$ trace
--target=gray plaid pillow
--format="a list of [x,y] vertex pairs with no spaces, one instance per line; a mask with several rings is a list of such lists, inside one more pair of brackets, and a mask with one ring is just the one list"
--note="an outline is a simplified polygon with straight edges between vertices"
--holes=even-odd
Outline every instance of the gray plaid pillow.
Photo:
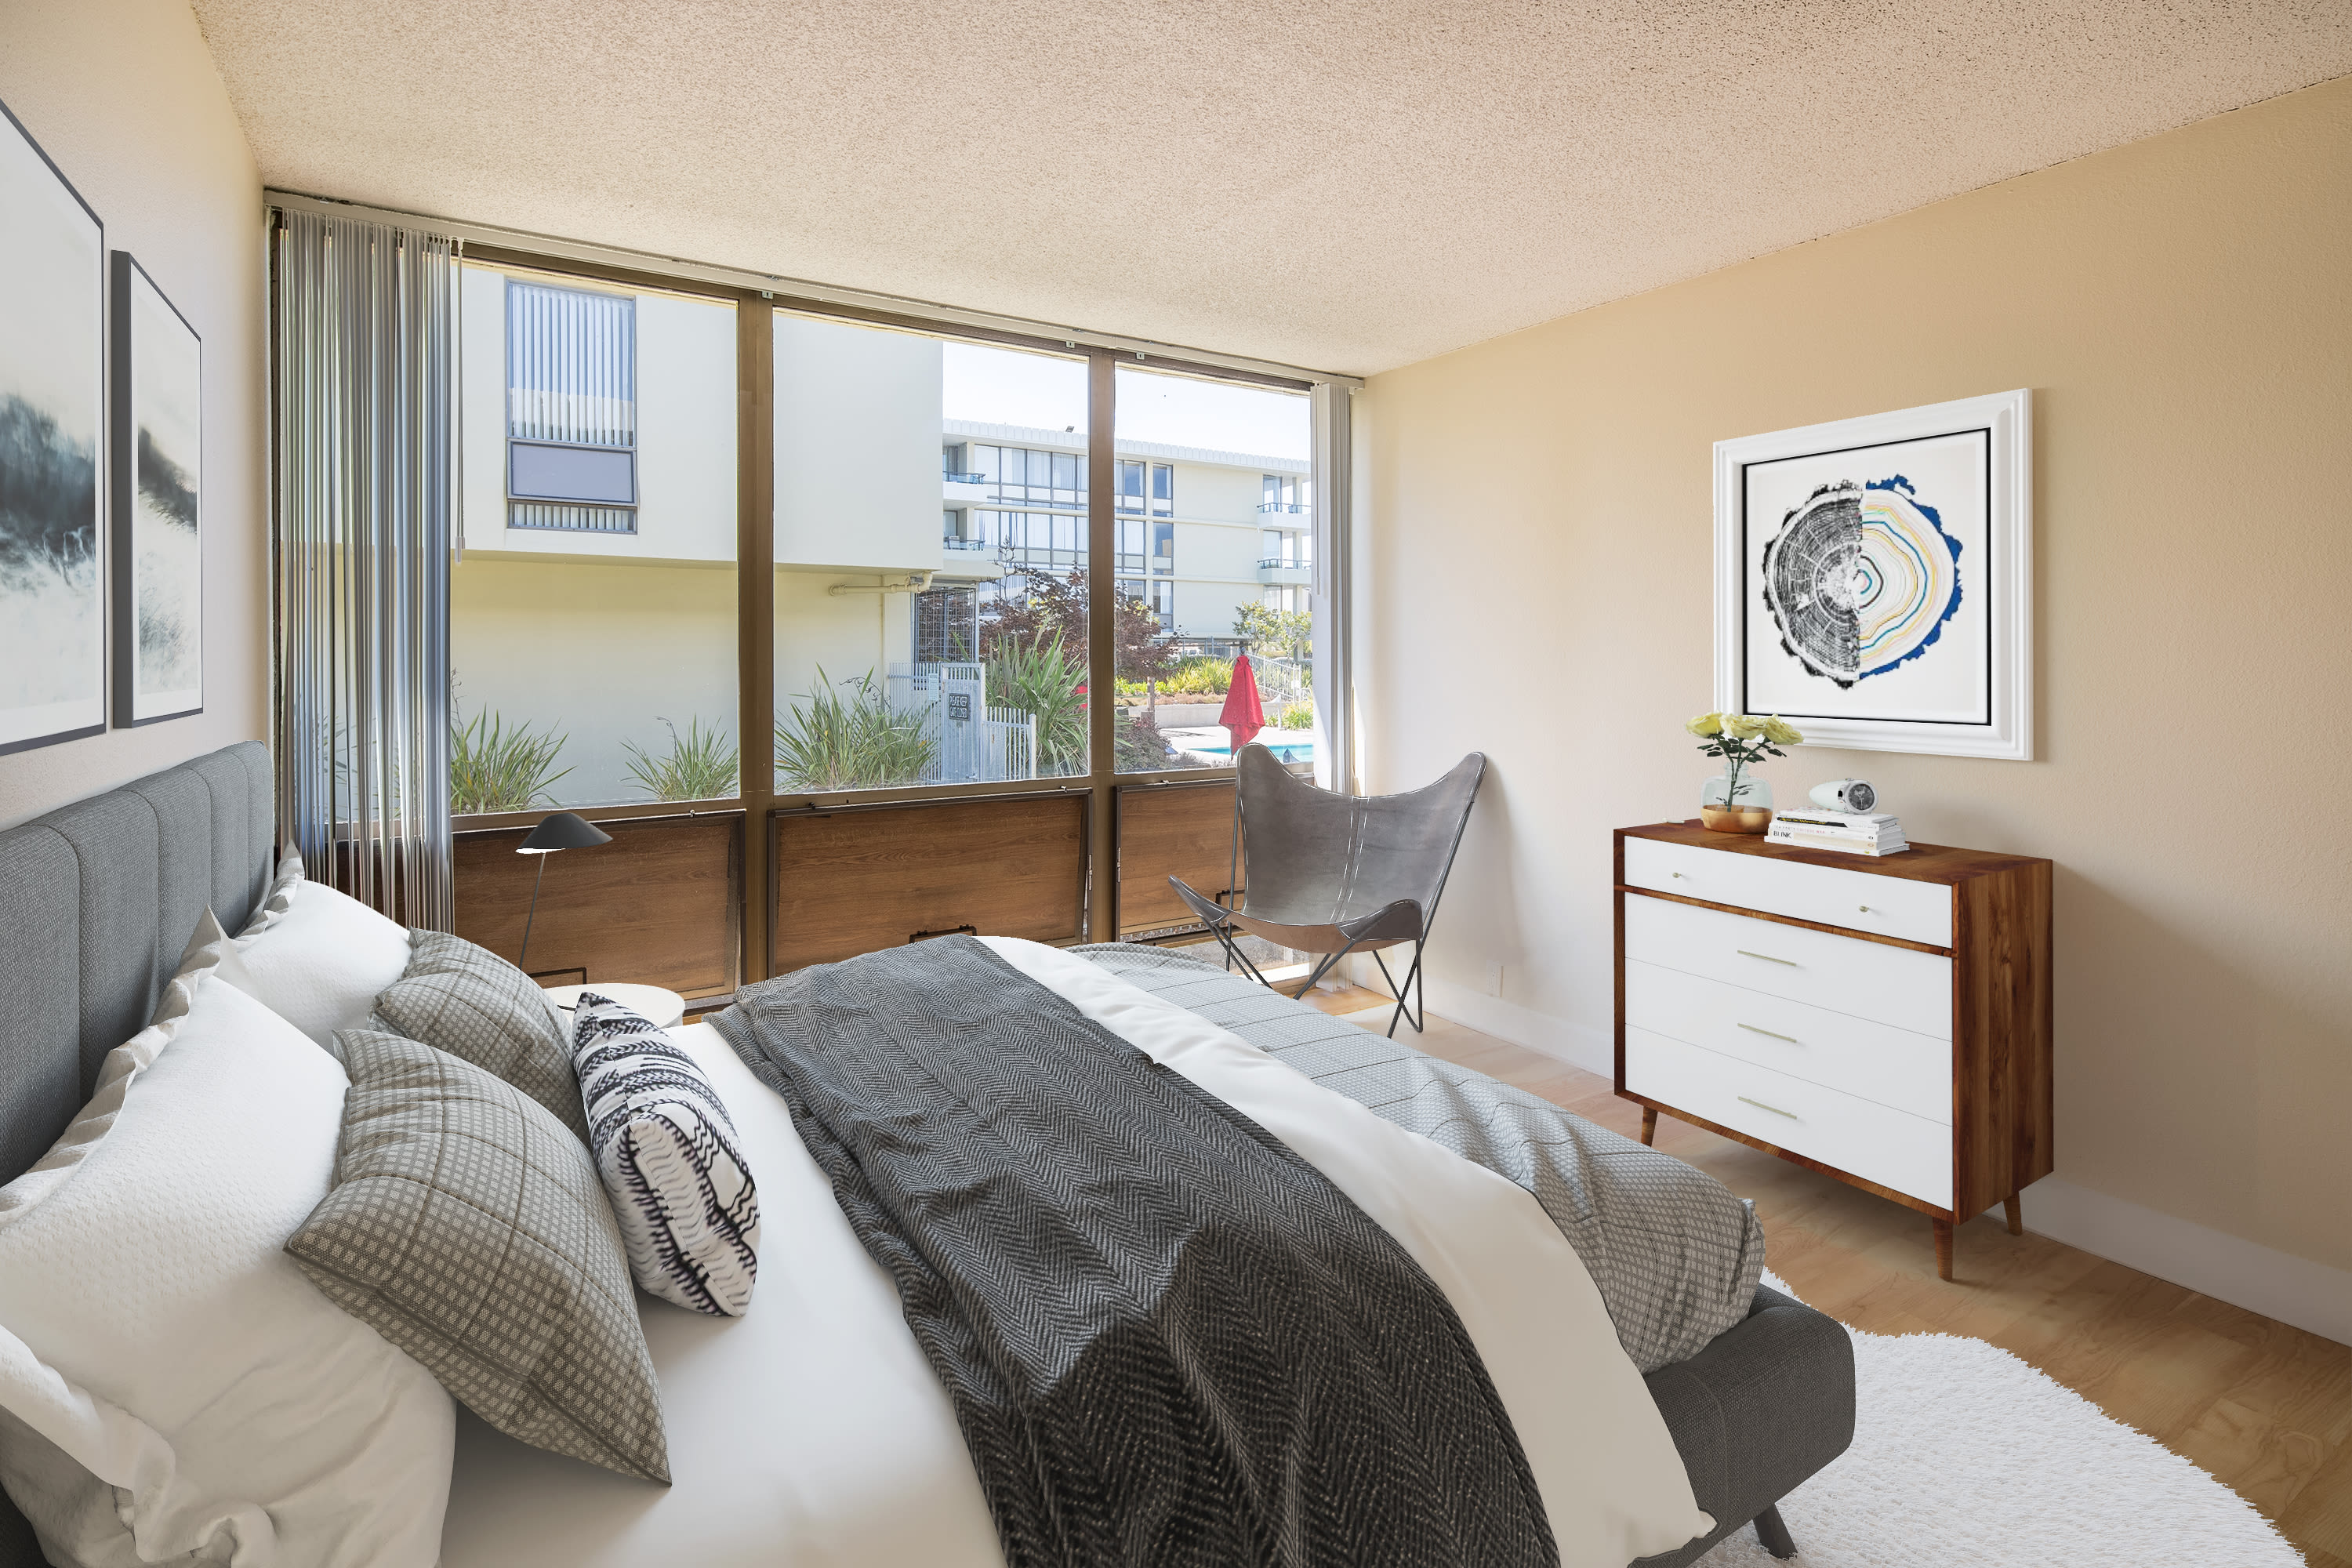
[[374,1031],[338,1031],[337,1042],[351,1078],[331,1189],[284,1247],[328,1299],[424,1364],[453,1396],[517,1440],[638,1478],[669,1481],[663,1415],[625,1256],[602,1183],[583,1145],[514,1087],[431,1046]]
[[542,991],[521,970],[484,948],[449,933],[419,930],[411,931],[412,956],[401,979],[377,995],[375,1016],[390,1031],[446,1051],[517,1087],[550,1111],[585,1145],[589,1130],[568,1044]]

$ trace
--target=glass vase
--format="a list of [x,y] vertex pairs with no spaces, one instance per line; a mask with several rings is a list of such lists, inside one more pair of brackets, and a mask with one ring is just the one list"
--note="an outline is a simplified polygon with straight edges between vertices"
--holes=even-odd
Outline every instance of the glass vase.
[[1766,831],[1772,816],[1772,795],[1769,784],[1752,770],[1742,769],[1735,799],[1729,777],[1719,774],[1706,781],[1703,788],[1700,816],[1704,826],[1716,831],[1760,835]]

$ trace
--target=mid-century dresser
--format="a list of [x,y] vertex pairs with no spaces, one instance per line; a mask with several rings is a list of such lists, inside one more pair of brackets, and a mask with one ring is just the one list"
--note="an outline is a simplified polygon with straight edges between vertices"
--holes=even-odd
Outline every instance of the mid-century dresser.
[[2011,1233],[2020,1231],[2019,1192],[2052,1170],[2052,861],[1923,844],[1885,858],[1851,856],[1706,830],[1695,821],[1619,829],[1615,836],[1617,1092],[1643,1105],[1643,1142],[1663,1111],[1927,1213],[1932,1222],[1939,1275],[1952,1279],[1952,1226],[2004,1202]]

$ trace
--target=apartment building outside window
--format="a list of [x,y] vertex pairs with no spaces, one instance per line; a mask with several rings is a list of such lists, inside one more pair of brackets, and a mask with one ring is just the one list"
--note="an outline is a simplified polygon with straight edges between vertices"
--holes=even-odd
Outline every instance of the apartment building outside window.
[[1155,517],[1173,516],[1174,466],[1133,459],[1119,459],[1117,465],[1117,510],[1140,514],[1147,510],[1146,491],[1149,487],[1149,512]]
[[1261,552],[1258,563],[1262,569],[1284,568],[1296,569],[1310,569],[1312,563],[1312,534],[1305,530],[1269,530],[1261,532]]
[[506,285],[508,527],[520,529],[618,533],[637,531],[636,302],[630,296],[508,279]]
[[1311,482],[1300,475],[1268,475],[1262,476],[1262,499],[1259,510],[1264,514],[1302,514],[1311,510]]
[[977,444],[967,447],[977,479],[965,481],[994,486],[996,500],[1081,508],[1086,505],[1085,464],[1081,454]]

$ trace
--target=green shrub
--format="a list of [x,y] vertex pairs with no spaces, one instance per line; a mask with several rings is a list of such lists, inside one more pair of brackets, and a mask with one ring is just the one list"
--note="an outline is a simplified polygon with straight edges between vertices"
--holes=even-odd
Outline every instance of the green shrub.
[[1123,714],[1118,716],[1114,727],[1114,765],[1118,772],[1130,773],[1205,768],[1212,765],[1176,751],[1160,732],[1147,711],[1130,716]]
[[891,707],[887,690],[871,671],[835,689],[820,666],[815,689],[794,701],[788,716],[777,720],[774,739],[778,787],[815,793],[887,787],[921,783],[938,760],[936,740],[925,732],[921,715]]
[[1314,723],[1314,711],[1312,702],[1307,700],[1289,703],[1282,708],[1274,719],[1274,728],[1288,731],[1311,730]]
[[520,811],[541,803],[557,805],[549,787],[572,769],[554,770],[554,763],[568,738],[551,730],[535,735],[526,723],[509,732],[496,711],[484,710],[469,724],[451,723],[449,762],[450,811],[462,815]]
[[698,716],[690,720],[688,730],[682,738],[669,720],[659,719],[670,733],[670,747],[667,755],[657,757],[632,742],[623,742],[630,774],[653,800],[666,802],[689,801],[735,796],[739,787],[739,753],[723,729],[716,724],[705,731]]
[[1232,661],[1194,657],[1181,661],[1175,670],[1160,684],[1162,696],[1223,697],[1230,689],[1234,668]]
[[1066,652],[1062,637],[1003,639],[985,666],[989,705],[1025,712],[1036,720],[1034,770],[1039,776],[1068,776],[1087,773],[1087,729],[1084,668]]

